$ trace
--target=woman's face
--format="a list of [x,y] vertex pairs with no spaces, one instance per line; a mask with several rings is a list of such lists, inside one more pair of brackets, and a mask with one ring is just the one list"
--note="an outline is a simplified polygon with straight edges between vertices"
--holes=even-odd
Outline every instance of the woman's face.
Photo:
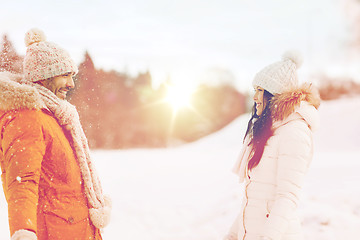
[[264,102],[264,89],[258,86],[256,86],[255,89],[255,93],[253,99],[256,105],[256,115],[260,116],[265,108],[266,106],[266,102]]

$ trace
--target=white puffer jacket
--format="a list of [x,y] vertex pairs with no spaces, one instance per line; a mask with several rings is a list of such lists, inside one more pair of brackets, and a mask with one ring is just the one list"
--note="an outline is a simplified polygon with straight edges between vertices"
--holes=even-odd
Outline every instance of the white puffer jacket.
[[296,212],[303,181],[309,167],[313,154],[313,144],[312,131],[317,128],[319,121],[317,110],[320,104],[320,99],[317,90],[311,85],[305,84],[300,88],[275,96],[272,106],[272,114],[277,121],[273,123],[274,134],[269,139],[264,149],[264,152],[259,164],[249,172],[247,166],[251,149],[245,143],[238,160],[234,167],[234,172],[238,174],[241,182],[245,181],[245,193],[240,213],[230,230],[230,235],[236,236],[240,240],[258,240],[262,237],[266,237],[273,240],[302,240],[301,224]]

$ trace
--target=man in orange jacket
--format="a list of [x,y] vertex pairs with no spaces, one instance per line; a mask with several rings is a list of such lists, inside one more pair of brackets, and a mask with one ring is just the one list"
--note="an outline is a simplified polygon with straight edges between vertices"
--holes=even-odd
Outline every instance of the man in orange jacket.
[[11,240],[43,240],[47,239],[56,240],[76,239],[97,240],[101,239],[100,229],[108,225],[111,209],[111,203],[109,198],[103,195],[101,185],[90,157],[88,143],[80,123],[78,114],[74,106],[65,100],[67,92],[75,86],[72,77],[78,72],[77,67],[66,51],[55,44],[47,41],[42,31],[37,29],[32,29],[26,33],[25,40],[27,51],[24,60],[24,76],[16,76],[9,73],[0,73],[0,159],[3,188],[8,205],[8,212]]

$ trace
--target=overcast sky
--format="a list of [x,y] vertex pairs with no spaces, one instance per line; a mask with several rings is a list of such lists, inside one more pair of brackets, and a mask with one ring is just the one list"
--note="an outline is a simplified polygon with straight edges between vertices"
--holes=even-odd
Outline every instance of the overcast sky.
[[88,50],[98,68],[127,71],[131,74],[148,70],[152,73],[156,84],[170,77],[175,81],[194,82],[214,75],[229,79],[233,78],[237,86],[244,89],[250,86],[253,76],[264,66],[280,59],[282,53],[288,49],[299,49],[304,55],[304,64],[299,73],[304,78],[315,72],[324,72],[330,74],[352,74],[359,70],[347,61],[346,47],[349,36],[349,28],[341,0],[167,0],[133,0],[129,1],[115,0],[77,0],[47,1],[9,0],[1,4],[0,13],[0,34],[6,33],[19,53],[24,54],[26,50],[23,40],[25,32],[32,27],[38,27],[44,31],[48,40],[58,44],[67,50],[78,64],[83,60],[84,52]]

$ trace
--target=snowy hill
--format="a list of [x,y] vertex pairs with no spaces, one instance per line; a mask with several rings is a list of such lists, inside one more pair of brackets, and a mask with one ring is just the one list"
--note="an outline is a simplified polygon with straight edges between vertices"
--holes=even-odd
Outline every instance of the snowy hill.
[[[225,234],[239,210],[239,203],[241,195],[241,187],[235,175],[230,171],[240,149],[243,136],[249,116],[242,116],[221,130],[194,143],[172,149],[142,149],[118,151],[92,151],[106,193],[111,194],[113,201],[113,215],[111,223],[104,231],[104,240],[113,239],[134,240],[138,239],[157,240],[219,240]],[[323,102],[320,111],[322,126],[315,135],[316,152],[309,174],[306,179],[300,211],[303,221],[305,239],[328,240],[338,240],[357,239],[360,234],[360,161],[360,114],[357,110],[360,105],[360,98]],[[0,239],[9,239],[9,235],[6,212],[6,203],[2,194],[0,194]]]

